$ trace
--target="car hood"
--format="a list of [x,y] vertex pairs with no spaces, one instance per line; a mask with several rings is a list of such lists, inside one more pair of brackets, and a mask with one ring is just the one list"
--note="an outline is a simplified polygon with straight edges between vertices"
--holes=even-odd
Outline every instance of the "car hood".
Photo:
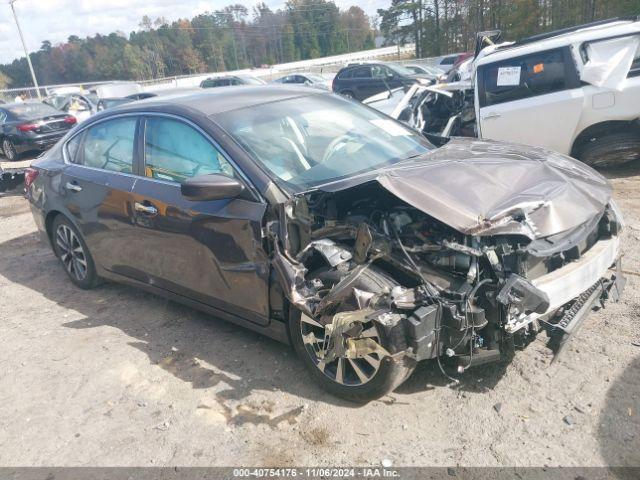
[[337,191],[374,181],[405,202],[465,234],[481,236],[504,234],[523,234],[533,240],[568,231],[602,214],[612,195],[612,190],[607,180],[591,168],[569,157],[537,147],[524,146],[491,141],[454,138],[445,145],[421,157],[319,187],[322,191]]

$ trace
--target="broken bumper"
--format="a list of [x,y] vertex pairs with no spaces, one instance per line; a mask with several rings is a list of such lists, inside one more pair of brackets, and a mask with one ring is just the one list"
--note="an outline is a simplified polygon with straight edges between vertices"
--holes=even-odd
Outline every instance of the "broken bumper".
[[611,239],[603,240],[598,242],[578,260],[548,274],[534,280],[530,283],[548,295],[549,305],[548,311],[551,312],[564,305],[568,302],[581,295],[607,274],[611,266],[615,264],[619,256],[619,237],[612,237]]
[[622,274],[621,263],[619,258],[615,265],[615,269],[609,275],[602,278],[581,294],[567,311],[563,314],[558,323],[550,327],[549,331],[550,339],[548,346],[556,353],[556,358],[567,342],[580,327],[591,311],[596,308],[604,305],[606,300],[618,301],[625,287],[626,280]]
[[616,273],[612,272],[620,262],[620,242],[618,237],[614,236],[612,238],[598,242],[578,260],[550,273],[532,280],[529,284],[548,302],[544,311],[538,310],[534,313],[514,318],[507,323],[505,330],[509,333],[513,333],[525,327],[535,320],[548,318],[560,309],[571,302],[575,304],[588,293],[590,294],[597,290],[597,285],[601,285],[606,291],[603,295],[610,290],[614,284],[620,293],[624,285],[624,278],[619,267]]

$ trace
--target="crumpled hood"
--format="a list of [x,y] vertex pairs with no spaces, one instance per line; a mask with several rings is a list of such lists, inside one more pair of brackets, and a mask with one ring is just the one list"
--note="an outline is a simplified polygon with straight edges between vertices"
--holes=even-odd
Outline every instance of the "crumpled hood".
[[323,186],[322,191],[337,191],[370,181],[377,181],[386,189],[407,203],[463,233],[473,235],[519,234],[535,239],[557,234],[573,229],[603,212],[612,195],[612,190],[607,180],[593,169],[574,159],[542,148],[491,141],[455,138],[443,146],[417,159],[403,162],[394,166]]

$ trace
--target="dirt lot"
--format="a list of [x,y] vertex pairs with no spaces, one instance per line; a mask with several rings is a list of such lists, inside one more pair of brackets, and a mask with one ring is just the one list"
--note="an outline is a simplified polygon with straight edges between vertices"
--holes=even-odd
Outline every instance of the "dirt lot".
[[47,245],[39,243],[27,202],[16,193],[0,197],[0,466],[28,466],[133,465],[137,466],[212,465],[273,466],[300,465],[380,465],[385,458],[397,466],[457,465],[564,466],[640,465],[640,294],[640,172],[640,168],[610,174],[627,221],[624,244],[628,285],[622,302],[590,316],[561,360],[552,364],[542,336],[518,355],[507,369],[491,367],[468,372],[459,387],[448,386],[433,363],[422,364],[408,382],[391,396],[358,408],[324,393],[308,377],[289,348],[198,312],[130,288],[109,284],[89,292],[76,289],[67,279]]

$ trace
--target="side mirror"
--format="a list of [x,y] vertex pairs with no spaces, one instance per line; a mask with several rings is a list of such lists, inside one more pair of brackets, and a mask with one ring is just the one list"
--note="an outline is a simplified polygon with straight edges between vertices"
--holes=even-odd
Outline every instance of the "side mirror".
[[237,198],[245,189],[244,185],[234,178],[219,174],[208,174],[191,178],[181,184],[181,193],[186,199],[194,201],[205,201],[227,199]]

